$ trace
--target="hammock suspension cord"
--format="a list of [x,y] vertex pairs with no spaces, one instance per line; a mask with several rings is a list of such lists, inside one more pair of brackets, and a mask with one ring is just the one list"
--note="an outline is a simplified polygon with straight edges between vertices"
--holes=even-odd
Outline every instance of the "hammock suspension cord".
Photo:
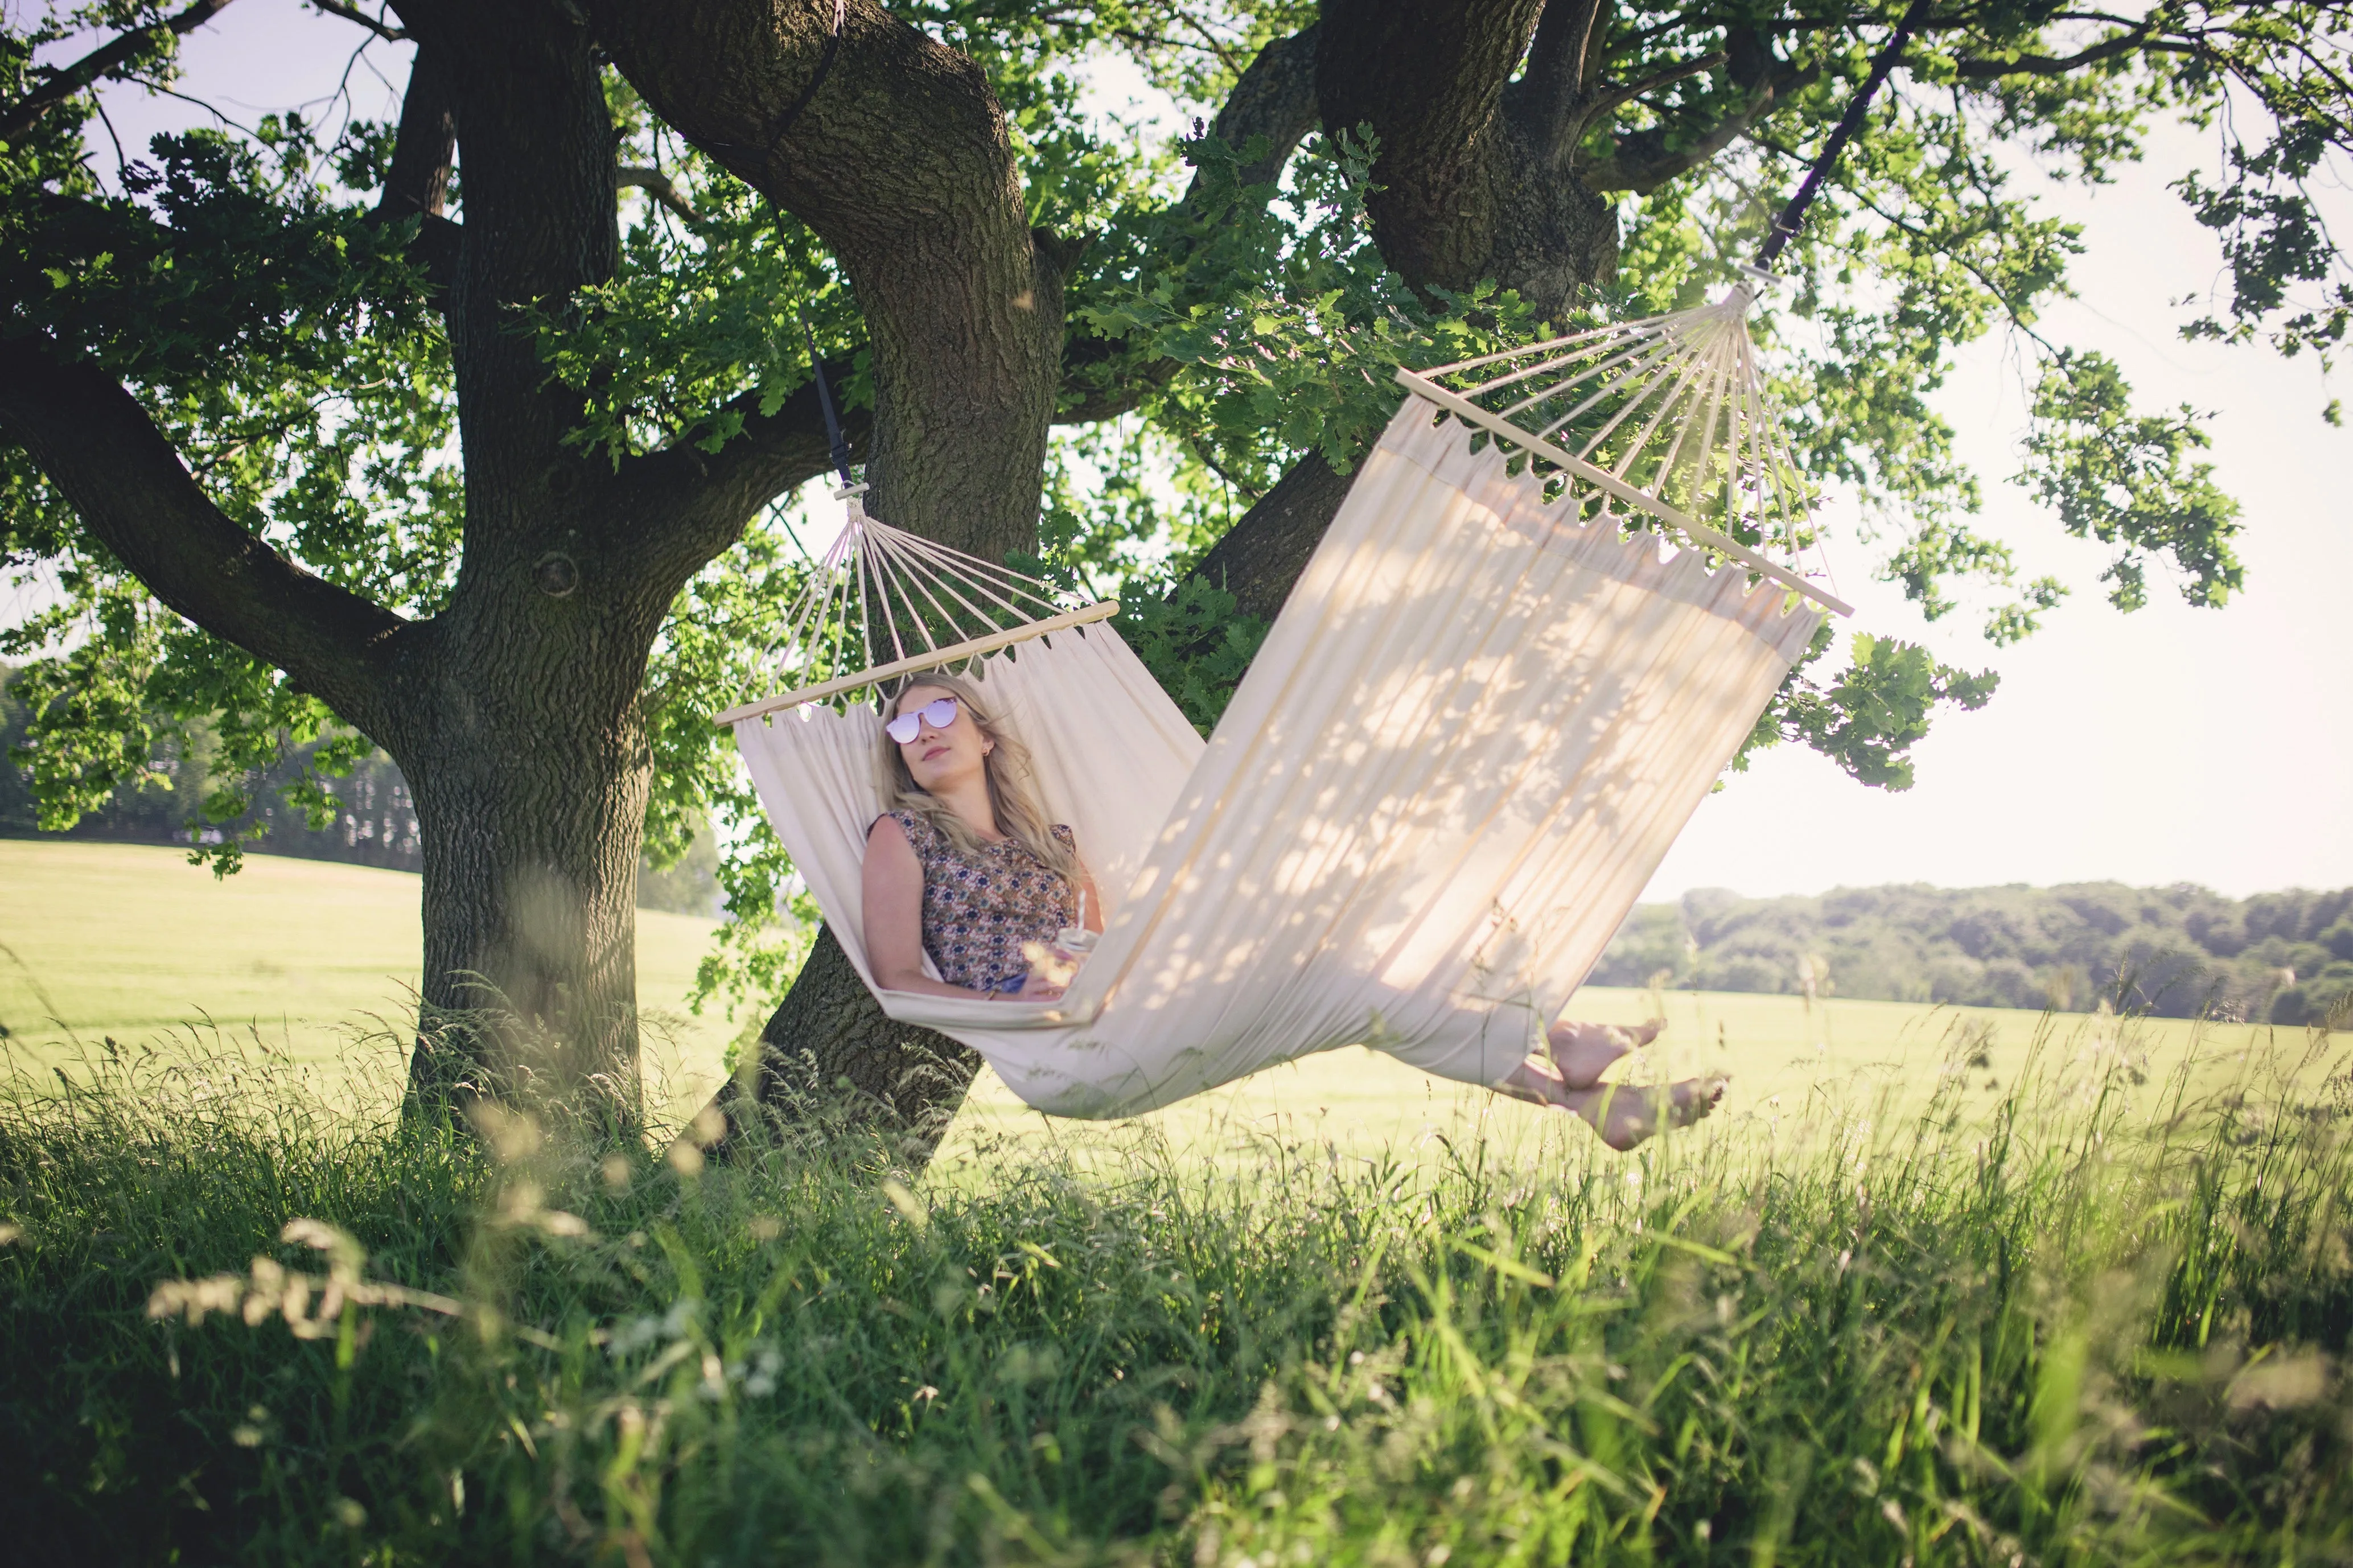
[[1861,128],[1870,102],[1894,68],[1905,48],[1932,8],[1932,0],[1914,0],[1883,48],[1797,191],[1774,222],[1770,233],[1753,262],[1757,270],[1767,273],[1802,224],[1803,218],[1849,142]]

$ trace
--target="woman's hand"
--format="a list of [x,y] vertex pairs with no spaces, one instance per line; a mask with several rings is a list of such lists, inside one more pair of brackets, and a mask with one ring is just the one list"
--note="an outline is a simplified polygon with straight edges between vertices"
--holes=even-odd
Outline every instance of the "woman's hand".
[[1048,987],[1058,994],[1073,984],[1086,958],[1085,952],[1073,951],[1058,942],[1025,942],[1022,950],[1028,967],[1026,984],[1029,994],[1035,995]]
[[991,1001],[1059,1001],[1064,986],[1050,986],[1033,974],[1024,974],[1019,984],[1010,991],[981,991],[981,995]]
[[1019,986],[1008,991],[995,992],[990,994],[1010,1001],[1028,1002],[1044,1002],[1059,999],[1065,994],[1066,986],[1050,984],[1035,973],[1025,976]]

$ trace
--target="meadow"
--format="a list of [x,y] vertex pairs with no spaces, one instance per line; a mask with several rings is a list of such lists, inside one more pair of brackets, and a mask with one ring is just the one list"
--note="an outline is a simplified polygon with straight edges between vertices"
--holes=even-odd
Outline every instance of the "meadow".
[[[237,875],[219,880],[170,847],[69,840],[0,839],[0,1026],[19,1051],[61,1062],[106,1039],[143,1045],[193,1029],[209,1040],[217,1032],[282,1053],[311,1073],[340,1083],[355,1044],[376,1034],[397,1035],[413,1011],[420,947],[417,876],[329,861],[254,855]],[[734,1025],[690,1013],[687,998],[712,926],[707,920],[649,910],[638,913],[638,977],[652,1079],[691,1089],[712,1079]]]
[[[326,1001],[277,1007],[279,1034],[121,983],[121,944],[69,895],[28,916],[10,878],[0,943],[72,960],[43,984],[80,1044],[5,1019],[15,1079],[0,1121],[0,1537],[23,1562],[1077,1563],[2341,1563],[2353,1559],[2353,1053],[2328,1033],[1628,992],[1586,996],[1596,1016],[1665,1005],[1675,1046],[1651,1066],[1731,1065],[1737,1096],[1716,1122],[1618,1158],[1562,1121],[1390,1077],[1364,1053],[1335,1053],[1134,1123],[1051,1126],[984,1093],[923,1173],[849,1127],[824,1123],[721,1167],[663,1138],[599,1145],[512,1121],[489,1141],[397,1124],[396,1037],[347,1032]],[[208,962],[235,963],[227,921],[151,879],[141,940],[211,944],[171,974],[204,1002]],[[318,896],[286,925],[351,985],[390,1012],[402,955],[331,932]],[[107,995],[133,1026],[77,1021],[66,998]]]
[[[0,1022],[17,1061],[47,1068],[73,1066],[110,1038],[133,1050],[176,1039],[183,1053],[220,1043],[286,1058],[320,1100],[381,1110],[396,1089],[419,952],[416,877],[367,868],[257,855],[237,877],[218,881],[167,847],[0,838]],[[2044,1027],[2037,1013],[1846,999],[1588,987],[1577,998],[1579,1015],[1621,1024],[1663,1015],[1670,1026],[1642,1068],[1659,1075],[1729,1074],[1722,1121],[1767,1131],[1816,1124],[1809,1107],[1835,1102],[1915,1109],[1940,1080],[1915,1070],[1923,1061],[1981,1059],[1968,1090],[1981,1108],[2015,1078]],[[1435,1079],[1360,1049],[1292,1063],[1144,1119],[1134,1127],[1198,1158],[1268,1135],[1334,1144],[1358,1155],[1438,1150],[1446,1138],[1515,1145],[1544,1135],[1544,1113]],[[693,917],[640,910],[638,944],[649,1102],[658,1115],[685,1120],[721,1081],[727,1047],[759,1020],[690,1011],[688,994],[712,926]],[[985,1069],[941,1153],[954,1166],[1012,1140],[1072,1153],[1126,1138],[1085,1123],[1054,1123],[1026,1110]],[[2144,1019],[2135,1033],[2146,1070],[2168,1071],[2198,1047],[2204,1083],[2230,1075],[2248,1054],[2272,1055],[2271,1030]],[[2071,1054],[2093,1048],[2102,1026],[2061,1018],[2056,1037]]]

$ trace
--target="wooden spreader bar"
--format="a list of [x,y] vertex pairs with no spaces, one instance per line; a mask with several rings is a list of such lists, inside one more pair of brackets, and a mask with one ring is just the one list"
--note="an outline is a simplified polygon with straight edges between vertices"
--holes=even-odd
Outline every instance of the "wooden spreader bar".
[[725,728],[900,676],[959,662],[1046,635],[1112,617],[1122,607],[1116,599],[1098,602],[1058,616],[913,655],[863,671],[804,687],[723,711],[713,721]]

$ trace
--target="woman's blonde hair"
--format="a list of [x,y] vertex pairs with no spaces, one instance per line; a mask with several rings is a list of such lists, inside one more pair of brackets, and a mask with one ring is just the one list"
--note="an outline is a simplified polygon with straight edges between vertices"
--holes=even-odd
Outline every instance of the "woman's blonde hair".
[[[1036,790],[1029,752],[1000,718],[994,717],[976,683],[934,671],[904,677],[882,705],[884,721],[894,716],[904,693],[922,687],[952,693],[991,746],[984,759],[984,773],[997,826],[1039,863],[1071,879],[1075,889],[1079,868],[1075,855],[1050,830],[1052,821]],[[915,783],[898,744],[882,731],[875,759],[875,779],[884,811],[908,811],[923,816],[965,854],[978,853],[982,844],[969,825],[944,803]]]

